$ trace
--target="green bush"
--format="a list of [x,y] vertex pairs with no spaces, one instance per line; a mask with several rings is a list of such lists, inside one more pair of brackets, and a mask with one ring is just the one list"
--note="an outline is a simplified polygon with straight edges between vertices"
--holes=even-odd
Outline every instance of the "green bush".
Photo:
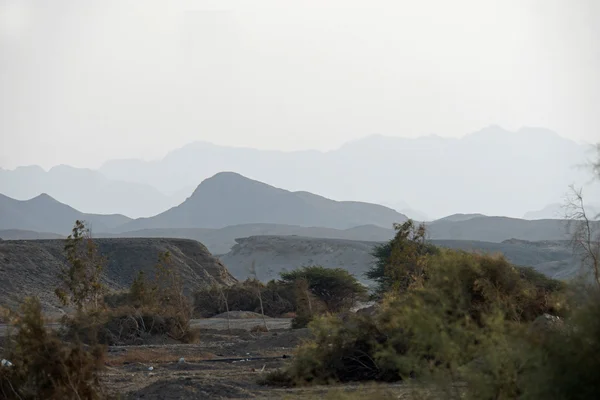
[[571,316],[564,321],[562,329],[553,329],[542,336],[536,335],[532,338],[535,342],[534,352],[535,356],[534,365],[526,376],[523,393],[523,399],[591,399],[600,398],[600,381],[597,374],[600,369],[600,315],[600,293],[594,288],[584,303],[574,311]]
[[[489,385],[492,389],[504,393],[515,391],[516,383],[507,377],[500,379],[503,371],[519,371],[527,366],[525,361],[514,358],[520,352],[513,350],[529,346],[520,333],[525,325],[544,313],[561,313],[563,309],[562,285],[549,281],[532,271],[517,269],[500,257],[480,255],[450,250],[439,250],[421,260],[419,265],[423,279],[414,279],[409,286],[390,288],[378,313],[372,317],[362,315],[330,316],[318,318],[310,324],[316,339],[299,348],[293,362],[286,371],[288,382],[297,384],[360,380],[400,380],[414,377],[452,382],[474,368],[485,380],[495,376],[497,386]],[[478,360],[490,368],[475,368],[473,362]]]
[[358,301],[365,300],[367,296],[367,288],[360,283],[355,277],[346,270],[341,268],[327,268],[320,266],[309,266],[286,272],[281,272],[281,280],[285,283],[291,286],[300,280],[305,281],[309,292],[322,302],[325,306],[328,312],[335,312],[346,311],[356,304]]
[[412,284],[415,279],[419,279],[423,273],[423,263],[427,257],[437,253],[439,249],[425,241],[426,233],[424,225],[416,226],[411,219],[402,224],[393,224],[396,231],[394,238],[384,244],[375,246],[372,254],[376,260],[373,266],[365,273],[365,277],[376,282],[375,297],[380,299],[385,293],[393,288],[397,290],[405,290]]

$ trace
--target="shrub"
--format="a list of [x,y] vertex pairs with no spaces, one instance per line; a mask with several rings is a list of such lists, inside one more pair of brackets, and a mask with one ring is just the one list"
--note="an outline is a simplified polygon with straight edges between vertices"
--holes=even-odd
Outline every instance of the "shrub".
[[137,276],[128,292],[117,293],[105,296],[105,304],[114,307],[109,309],[79,311],[73,316],[66,316],[63,320],[64,334],[67,338],[81,340],[87,343],[99,343],[112,345],[141,344],[152,338],[170,339],[187,343],[195,342],[198,338],[198,330],[191,329],[190,322],[193,309],[189,300],[183,293],[183,286],[180,276],[173,268],[169,252],[159,254],[159,261],[156,267],[156,273],[154,281],[149,281],[142,272]]
[[380,298],[388,291],[393,288],[403,290],[407,289],[415,279],[419,279],[423,273],[423,264],[426,258],[437,253],[438,249],[425,241],[426,233],[423,223],[417,227],[411,219],[402,224],[394,224],[395,236],[389,242],[375,246],[372,254],[376,260],[374,264],[364,275],[369,279],[374,280],[377,284],[375,291],[375,297]]
[[[477,371],[482,380],[492,379],[496,386],[489,384],[488,389],[503,393],[516,393],[520,386],[511,378],[527,367],[526,360],[518,358],[529,343],[524,341],[523,326],[543,313],[563,311],[561,285],[548,280],[529,270],[523,271],[512,266],[501,257],[479,255],[450,250],[440,250],[424,259],[420,266],[423,279],[413,280],[410,285],[389,290],[380,309],[374,316],[350,314],[344,317],[329,316],[318,318],[310,324],[316,339],[299,348],[293,362],[286,371],[289,383],[326,383],[332,381],[373,380],[401,380],[413,377],[432,378],[450,383],[466,375],[466,371]],[[481,360],[488,368],[474,368],[473,360]]]
[[241,311],[261,312],[260,301],[256,290],[260,290],[265,315],[273,317],[278,317],[283,314],[295,311],[295,299],[288,285],[280,282],[270,281],[266,285],[255,279],[249,279],[231,286],[225,286],[213,285],[209,287],[195,292],[194,295],[194,314],[201,317],[207,318],[230,310]]
[[4,399],[103,399],[105,396],[101,387],[98,374],[103,366],[103,357],[106,350],[99,346],[95,346],[88,350],[78,343],[70,344],[63,343],[56,335],[47,331],[44,322],[41,312],[41,306],[38,299],[27,299],[22,306],[20,314],[15,322],[17,332],[10,350],[5,357],[13,363],[12,367],[0,367],[0,397]]
[[97,247],[91,236],[91,233],[82,221],[77,220],[70,235],[66,238],[64,249],[68,266],[60,271],[60,276],[62,284],[55,292],[60,301],[65,305],[72,304],[80,311],[90,309],[97,310],[102,306],[101,302],[106,290],[105,286],[101,283],[101,274],[107,260],[100,255]]
[[597,378],[597,372],[600,368],[600,339],[600,294],[595,289],[587,298],[585,303],[575,310],[572,314],[564,323],[565,329],[555,329],[540,337],[536,335],[533,339],[537,345],[534,349],[535,358],[532,367],[524,378],[523,399],[591,399],[600,397],[600,382]]
[[308,290],[325,305],[328,312],[338,312],[347,310],[354,306],[358,301],[366,299],[367,289],[351,274],[347,270],[340,268],[331,269],[320,266],[310,266],[287,272],[281,272],[281,280],[285,283],[291,285],[300,280],[305,281],[308,286]]

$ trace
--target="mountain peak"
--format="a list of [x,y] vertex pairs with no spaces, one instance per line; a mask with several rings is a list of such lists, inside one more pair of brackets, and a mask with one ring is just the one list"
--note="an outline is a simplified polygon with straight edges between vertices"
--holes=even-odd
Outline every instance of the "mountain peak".
[[46,193],[42,193],[37,196],[29,200],[30,201],[39,201],[50,202],[48,201],[54,202],[58,202],[58,201]]

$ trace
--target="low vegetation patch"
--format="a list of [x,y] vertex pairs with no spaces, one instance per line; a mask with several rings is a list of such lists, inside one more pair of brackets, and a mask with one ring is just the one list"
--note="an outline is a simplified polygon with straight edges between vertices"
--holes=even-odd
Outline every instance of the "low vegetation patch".
[[63,286],[56,290],[57,296],[66,304],[75,305],[76,314],[65,316],[62,321],[64,337],[69,340],[78,340],[92,344],[98,343],[112,345],[140,344],[158,340],[190,343],[198,341],[199,332],[190,327],[193,308],[188,298],[184,295],[181,277],[173,267],[169,252],[159,254],[154,278],[150,279],[140,272],[128,291],[117,293],[108,293],[100,281],[100,274],[106,261],[100,255],[83,222],[77,221],[72,234],[67,238],[65,249],[69,266],[61,274]]
[[[597,322],[589,322],[589,312],[600,312],[600,307],[580,306],[576,314],[569,314],[569,301],[565,284],[548,278],[531,269],[514,267],[501,256],[481,255],[458,251],[432,248],[423,242],[424,232],[410,224],[397,226],[397,236],[386,246],[390,251],[380,253],[379,271],[385,274],[379,294],[381,305],[373,315],[344,313],[315,318],[309,325],[315,338],[299,347],[290,366],[266,376],[264,383],[274,385],[299,385],[359,381],[414,381],[429,382],[446,391],[445,398],[510,399],[515,398],[566,398],[551,395],[551,383],[547,378],[559,373],[566,364],[559,360],[570,357],[572,369],[586,368],[590,372],[599,366],[593,355],[597,349],[584,344],[592,341]],[[533,322],[540,318],[563,321],[566,316],[568,323],[584,327],[577,335],[565,334],[568,330],[551,330],[549,335],[539,335]],[[560,377],[575,386],[577,372]],[[543,397],[536,397],[532,394],[543,384],[547,387]],[[466,383],[465,389],[457,391],[456,382]],[[599,393],[591,382],[588,393]],[[578,312],[587,315],[588,319],[578,316]],[[573,346],[580,346],[580,350],[573,352]],[[582,373],[584,382],[589,374]],[[539,370],[546,370],[543,378]]]
[[301,328],[306,326],[315,316],[327,313],[347,311],[359,301],[367,300],[367,289],[353,276],[344,269],[331,269],[320,266],[309,266],[294,271],[281,273],[281,280],[273,280],[265,284],[255,279],[250,279],[228,287],[214,286],[194,293],[194,308],[196,316],[205,317],[211,317],[233,311],[248,311],[271,317],[293,316],[293,328]]
[[48,331],[45,326],[41,311],[41,305],[37,299],[27,299],[23,305],[20,313],[14,320],[16,335],[10,339],[2,358],[9,360],[12,366],[0,366],[0,398],[20,400],[29,399],[102,399],[106,398],[99,382],[99,373],[103,366],[105,348],[101,346],[86,347],[77,342],[65,343],[55,334]]

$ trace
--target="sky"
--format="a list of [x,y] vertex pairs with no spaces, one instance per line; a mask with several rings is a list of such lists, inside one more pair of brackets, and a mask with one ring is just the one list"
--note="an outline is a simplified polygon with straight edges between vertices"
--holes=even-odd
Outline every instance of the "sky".
[[0,168],[37,164],[45,168],[60,164],[96,168],[108,159],[123,158],[157,159],[171,150],[197,140],[225,145],[284,150],[316,149],[326,151],[352,140],[374,134],[409,137],[433,134],[458,137],[495,123],[512,130],[525,126],[545,127],[575,141],[600,142],[600,0],[441,0],[383,1],[379,0],[229,1],[140,0],[66,1],[0,0]]

